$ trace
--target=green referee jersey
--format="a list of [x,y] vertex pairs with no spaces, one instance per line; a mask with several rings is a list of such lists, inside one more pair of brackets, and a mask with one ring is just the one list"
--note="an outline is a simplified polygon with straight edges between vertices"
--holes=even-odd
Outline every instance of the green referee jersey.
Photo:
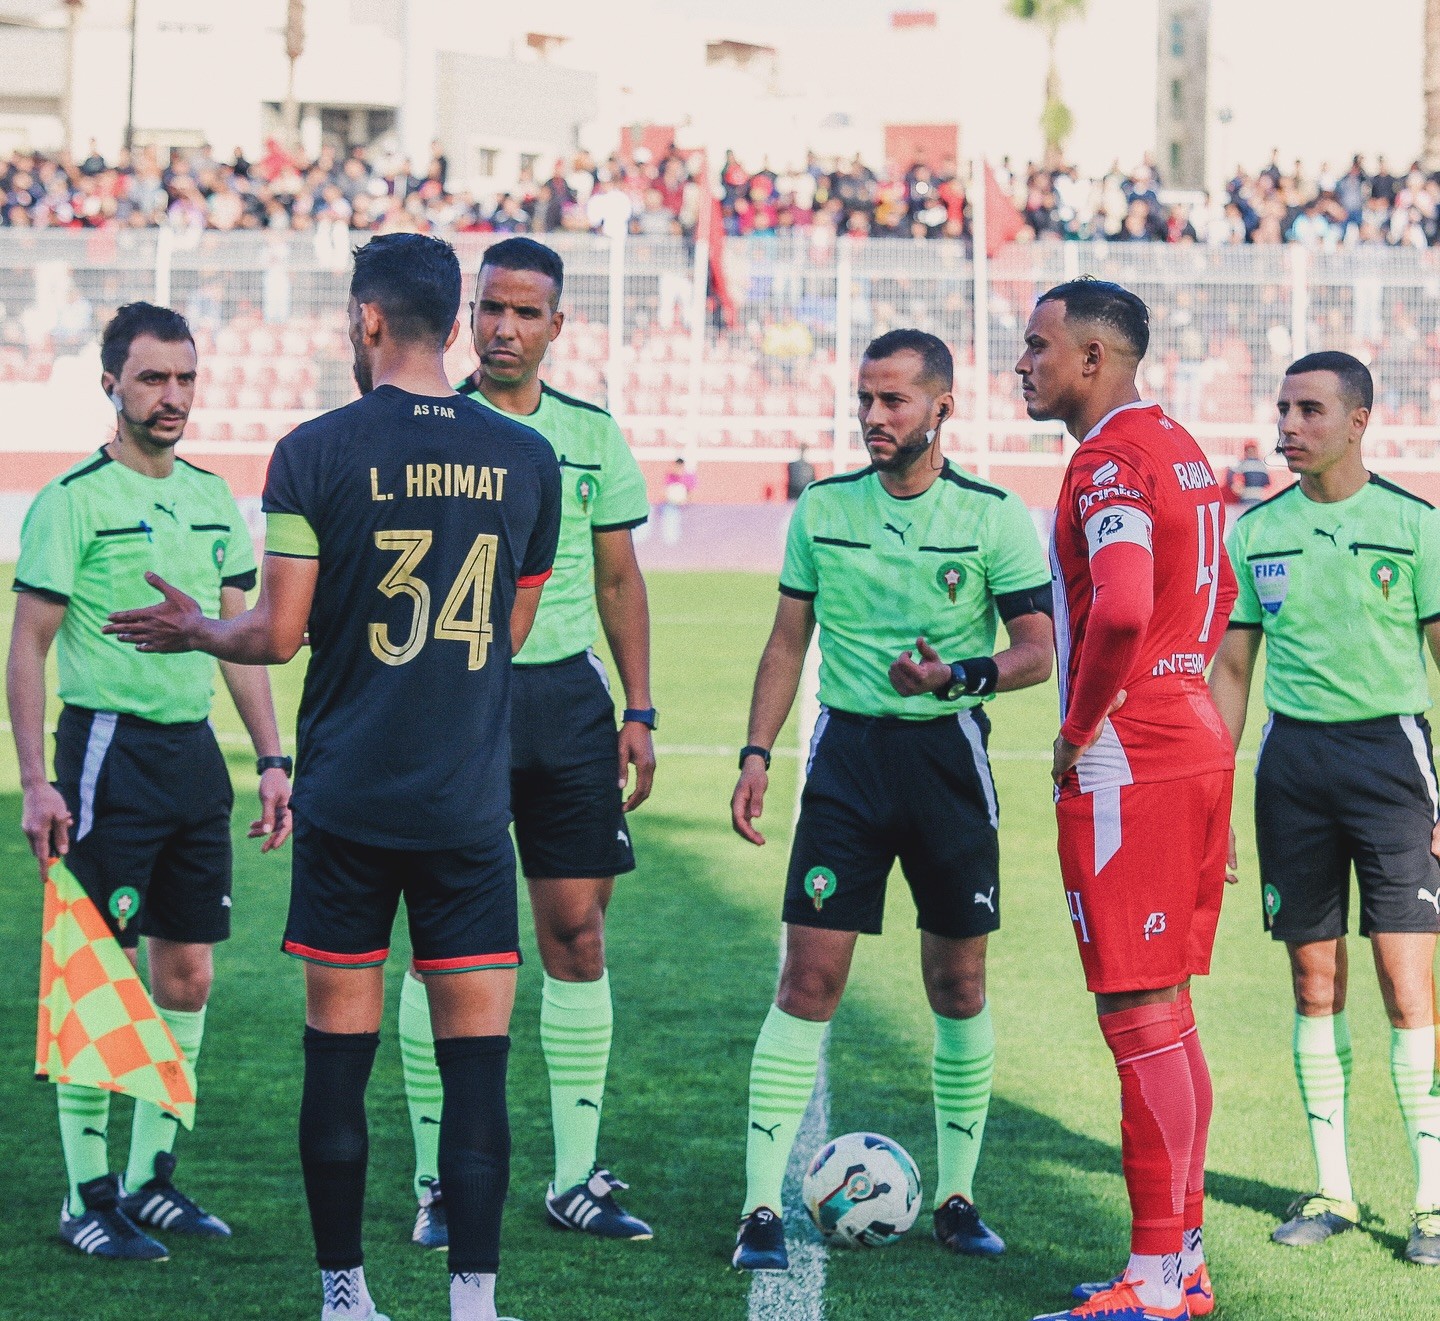
[[159,595],[143,578],[151,570],[196,599],[207,616],[218,617],[222,585],[248,590],[256,584],[256,565],[249,533],[225,480],[177,458],[170,477],[151,478],[111,459],[103,449],[43,487],[24,518],[14,588],[32,591],[67,606],[57,640],[60,698],[72,706],[123,713],[166,724],[208,719],[214,690],[215,660],[202,653],[163,655],[141,653],[101,631],[111,612],[155,604]]
[[938,480],[919,496],[899,499],[887,493],[873,467],[829,478],[809,485],[798,500],[790,522],[780,592],[814,603],[821,653],[819,700],[828,707],[863,715],[931,719],[955,709],[980,703],[978,697],[942,705],[929,693],[907,699],[894,692],[887,674],[893,660],[923,635],[947,662],[993,654],[999,615],[995,598],[1048,586],[1051,574],[1026,505],[1014,494],[960,472],[947,460]]
[[541,402],[535,413],[521,417],[492,408],[471,378],[457,386],[458,391],[510,420],[524,423],[544,436],[556,453],[561,471],[562,519],[553,574],[544,587],[536,619],[525,644],[513,663],[520,665],[547,664],[582,653],[594,645],[599,631],[595,601],[593,533],[636,528],[648,521],[649,507],[645,480],[618,424],[607,411],[542,385]]
[[1355,495],[1337,503],[1314,503],[1296,484],[1242,515],[1227,542],[1240,590],[1229,626],[1263,630],[1267,651],[1264,696],[1269,709],[1299,720],[1341,722],[1423,712],[1429,705],[1422,627],[1440,617],[1440,510],[1375,475]]

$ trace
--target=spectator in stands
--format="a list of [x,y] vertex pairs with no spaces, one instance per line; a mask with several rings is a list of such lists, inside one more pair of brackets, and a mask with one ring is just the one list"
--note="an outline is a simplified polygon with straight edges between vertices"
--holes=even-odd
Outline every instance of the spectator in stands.
[[803,443],[799,448],[797,457],[787,464],[786,499],[790,502],[795,502],[806,487],[816,480],[816,472],[814,465],[808,460],[806,447]]
[[1248,441],[1244,443],[1241,461],[1226,470],[1224,480],[1229,499],[1228,510],[1231,522],[1267,498],[1272,482],[1270,470],[1261,456],[1258,442]]

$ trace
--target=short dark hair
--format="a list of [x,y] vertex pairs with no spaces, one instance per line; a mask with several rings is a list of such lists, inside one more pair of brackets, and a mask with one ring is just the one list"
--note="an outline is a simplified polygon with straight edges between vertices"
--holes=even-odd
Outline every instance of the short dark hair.
[[484,253],[480,266],[481,273],[487,267],[518,271],[532,271],[548,277],[553,283],[555,291],[554,302],[557,307],[563,289],[564,273],[563,261],[555,250],[535,240],[522,236],[513,236],[492,245]]
[[1149,310],[1143,300],[1133,292],[1116,283],[1086,276],[1052,287],[1037,300],[1037,306],[1048,301],[1059,301],[1065,308],[1067,319],[1096,322],[1118,331],[1135,354],[1137,361],[1144,358],[1149,346]]
[[103,331],[101,342],[101,359],[103,370],[118,378],[121,374],[134,340],[141,336],[148,336],[165,343],[189,342],[194,347],[194,338],[186,319],[175,310],[140,301],[120,306]]
[[1289,376],[1321,371],[1333,373],[1337,378],[1339,393],[1353,408],[1364,408],[1369,410],[1373,407],[1374,393],[1373,377],[1366,365],[1357,358],[1342,351],[1329,350],[1306,354],[1286,368],[1285,376]]
[[350,293],[358,302],[379,305],[391,333],[399,340],[444,342],[454,324],[461,301],[461,268],[451,244],[430,236],[413,233],[380,234],[355,251]]
[[862,356],[873,361],[883,360],[905,351],[915,352],[923,361],[923,377],[941,384],[945,390],[953,389],[954,367],[952,354],[944,342],[933,334],[916,329],[902,328],[885,333],[870,342]]

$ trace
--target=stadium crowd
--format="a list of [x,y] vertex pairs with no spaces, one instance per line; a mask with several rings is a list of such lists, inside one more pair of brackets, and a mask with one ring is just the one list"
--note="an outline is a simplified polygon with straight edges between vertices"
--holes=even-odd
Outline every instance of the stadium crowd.
[[[150,147],[107,160],[93,143],[84,160],[19,150],[0,163],[0,219],[5,227],[244,229],[533,233],[567,231],[684,236],[693,233],[705,202],[698,157],[672,149],[597,159],[586,151],[556,162],[544,178],[527,167],[515,189],[484,197],[449,189],[450,162],[438,142],[422,167],[357,146],[346,153],[326,145],[314,160],[298,159],[272,138],[254,161],[237,147],[230,159],[218,159],[209,146],[160,155]],[[1005,157],[994,167],[998,185],[1015,209],[1010,227],[1019,241],[1095,239],[1173,243],[1433,246],[1440,241],[1440,174],[1355,155],[1345,169],[1280,165],[1278,151],[1254,174],[1238,166],[1221,197],[1168,191],[1152,158],[1127,171],[1116,161],[1100,178],[1085,177],[1075,165],[1015,166]],[[877,171],[860,158],[824,160],[811,152],[802,167],[776,171],[766,159],[753,171],[728,151],[713,178],[727,234],[768,235],[818,227],[865,237],[968,238],[972,212],[953,158],[934,169],[917,158],[905,171]]]

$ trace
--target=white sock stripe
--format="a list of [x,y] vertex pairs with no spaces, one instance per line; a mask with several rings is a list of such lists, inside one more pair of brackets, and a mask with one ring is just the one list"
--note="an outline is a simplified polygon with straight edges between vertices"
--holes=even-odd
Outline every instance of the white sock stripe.
[[1172,1051],[1183,1051],[1183,1047],[1179,1042],[1121,1059],[1117,1059],[1117,1065],[1121,1066],[1134,1063]]
[[115,712],[95,712],[92,718],[83,761],[80,783],[80,809],[75,838],[77,842],[85,837],[93,826],[95,792],[103,762],[114,735],[118,720]]

